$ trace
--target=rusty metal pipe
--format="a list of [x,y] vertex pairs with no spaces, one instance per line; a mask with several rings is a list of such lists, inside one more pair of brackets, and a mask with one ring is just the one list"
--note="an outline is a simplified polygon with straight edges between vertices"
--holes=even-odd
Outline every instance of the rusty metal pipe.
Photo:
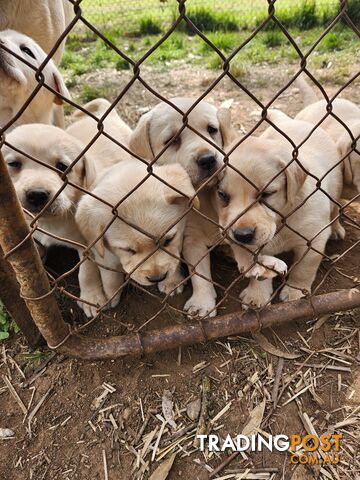
[[106,338],[90,338],[75,334],[70,337],[58,350],[65,354],[84,359],[109,359],[131,355],[147,354],[224,337],[246,333],[298,320],[304,321],[319,316],[333,313],[339,311],[360,307],[360,290],[356,288],[348,290],[343,290],[312,297],[311,301],[307,299],[302,299],[290,302],[273,305],[265,308],[258,314],[254,311],[232,313],[196,322],[186,323],[161,329],[156,329],[136,334]]
[[[19,284],[21,294],[38,329],[50,345],[57,345],[65,339],[69,331],[69,327],[63,320],[53,293],[50,293],[50,286],[48,278],[33,240],[29,234],[29,228],[6,167],[2,153],[0,151],[0,246],[5,254],[9,253],[8,260],[14,271]],[[14,298],[18,292],[14,291]]]

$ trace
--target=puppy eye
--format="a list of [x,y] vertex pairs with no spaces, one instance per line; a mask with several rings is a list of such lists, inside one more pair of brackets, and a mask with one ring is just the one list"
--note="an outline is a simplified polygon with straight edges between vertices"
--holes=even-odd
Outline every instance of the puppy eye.
[[265,191],[261,193],[260,196],[261,199],[264,200],[268,198],[272,195],[276,193],[276,191]]
[[211,135],[216,135],[214,134],[218,133],[218,128],[214,127],[210,125],[209,125],[207,129],[208,133]]
[[8,166],[17,170],[20,170],[22,166],[22,163],[19,161],[13,161],[8,163]]
[[136,253],[136,251],[135,250],[130,248],[125,248],[127,249],[121,249],[128,253],[132,255],[135,255]]
[[167,247],[168,246],[169,246],[174,239],[175,237],[175,235],[174,235],[170,237],[165,239],[164,244],[163,242],[163,246]]
[[65,172],[69,166],[64,163],[60,161],[56,163],[56,169],[62,172]]
[[35,59],[36,58],[33,52],[27,47],[23,45],[21,45],[20,48],[21,51],[27,55]]
[[179,146],[181,143],[181,136],[175,138],[172,136],[164,142],[164,146],[170,144],[173,146]]
[[217,193],[218,196],[222,202],[226,205],[228,205],[230,201],[230,196],[226,193],[224,191],[218,190]]

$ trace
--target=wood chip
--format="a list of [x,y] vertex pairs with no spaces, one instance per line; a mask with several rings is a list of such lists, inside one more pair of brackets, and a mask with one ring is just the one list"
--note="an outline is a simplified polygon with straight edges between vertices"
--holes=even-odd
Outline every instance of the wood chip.
[[165,419],[168,423],[175,430],[177,426],[175,421],[174,420],[175,414],[174,414],[172,397],[172,393],[168,390],[164,390],[162,398],[162,411]]
[[6,385],[14,399],[24,414],[25,415],[27,415],[28,411],[26,407],[21,399],[17,393],[15,389],[11,383],[10,379],[5,375],[2,376],[4,377],[2,377]]

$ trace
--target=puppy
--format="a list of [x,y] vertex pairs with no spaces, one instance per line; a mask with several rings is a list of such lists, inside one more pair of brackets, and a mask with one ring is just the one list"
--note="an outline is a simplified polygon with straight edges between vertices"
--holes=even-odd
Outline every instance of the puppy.
[[[155,164],[167,164],[178,163],[184,167],[191,179],[193,186],[199,190],[200,214],[193,210],[189,213],[184,238],[183,254],[191,272],[193,291],[191,298],[186,302],[184,309],[191,315],[215,315],[216,293],[212,283],[208,248],[213,245],[218,235],[218,228],[203,218],[202,213],[211,218],[216,217],[211,201],[211,191],[221,174],[221,168],[224,164],[222,151],[231,141],[233,134],[231,127],[231,117],[229,109],[218,108],[202,100],[188,115],[188,126],[181,131],[184,124],[183,115],[165,103],[160,103],[149,112],[142,116],[130,139],[130,149],[137,155],[148,160],[152,160],[161,153]],[[170,101],[185,114],[197,100],[193,98],[174,98]],[[192,129],[200,133],[204,138],[195,133]]]
[[[95,158],[100,159],[98,163],[91,164],[99,170],[96,172],[92,172],[91,177],[95,179],[99,176],[99,171],[116,163],[130,158],[130,155],[122,148],[103,134],[105,133],[113,138],[123,145],[128,146],[132,131],[128,125],[123,121],[114,109],[106,116],[103,122],[103,133],[97,138],[95,142],[88,151]],[[73,116],[74,122],[67,128],[67,132],[78,139],[85,145],[89,144],[95,137],[98,133],[98,123],[91,117],[81,111],[77,111]],[[112,105],[106,99],[98,98],[86,104],[83,108],[94,115],[100,120]]]
[[[100,266],[101,282],[96,282],[91,278],[79,277],[82,298],[86,300],[103,295],[114,307],[120,299],[120,289],[124,279],[124,273],[128,274],[134,281],[144,286],[158,285],[159,290],[167,294],[173,293],[175,289],[182,290],[179,266],[185,222],[184,215],[189,204],[189,198],[194,197],[195,191],[185,170],[179,165],[153,167],[154,176],[148,174],[146,166],[132,159],[121,162],[106,171],[91,192],[106,204],[89,195],[84,196],[79,204],[76,215],[76,220],[82,234],[89,244],[94,243],[93,251],[96,263]],[[176,187],[182,194],[167,186],[159,178]],[[88,310],[89,316],[95,312]]]
[[[290,271],[287,283],[280,292],[280,299],[284,301],[295,300],[311,290],[326,244],[331,232],[330,224],[333,213],[333,206],[327,194],[336,200],[340,195],[342,180],[342,173],[340,167],[334,168],[340,158],[335,145],[327,133],[321,129],[317,129],[299,149],[298,161],[293,160],[293,147],[287,139],[273,128],[269,128],[259,137],[248,137],[229,155],[229,165],[217,189],[217,210],[221,227],[226,230],[239,266],[248,267],[248,254],[244,254],[243,246],[256,253],[260,251],[266,255],[275,255],[285,251],[294,251],[294,264]],[[268,118],[298,146],[313,128],[312,124],[298,120],[293,120],[279,111],[268,112]],[[261,307],[271,301],[273,291],[271,278],[261,281],[250,279],[249,286],[239,295],[245,306]],[[321,190],[317,189],[317,179],[321,180]],[[236,144],[230,145],[230,152]]]
[[[34,90],[38,83],[35,77],[35,71],[2,47],[2,45],[38,69],[47,56],[36,42],[30,38],[13,30],[0,31],[0,80],[1,84],[0,95],[0,126],[5,126],[19,111],[25,102]],[[27,123],[52,123],[52,110],[53,104],[62,104],[62,100],[44,87],[42,87],[25,110],[11,127]],[[44,79],[46,84],[65,97],[69,97],[69,93],[61,75],[51,59],[43,70]]]
[[[42,213],[36,223],[37,229],[33,235],[45,248],[54,245],[61,245],[76,249],[81,256],[85,242],[78,228],[74,217],[77,204],[82,194],[81,190],[75,187],[88,189],[95,179],[92,175],[100,170],[95,164],[97,160],[88,153],[82,155],[85,146],[78,140],[59,128],[51,125],[30,124],[19,126],[7,135],[7,141],[10,146],[4,145],[3,154],[18,197],[26,213],[29,224],[37,214]],[[79,276],[100,281],[100,274],[96,265],[91,260],[84,260],[80,267]],[[87,313],[96,311],[96,306],[106,303],[104,296],[100,294],[89,299],[93,306],[81,305]],[[42,163],[36,162],[20,152],[26,153]],[[15,147],[19,151],[13,150],[11,146]],[[73,166],[72,163],[80,157]],[[71,169],[65,174],[71,165]]]
[[[29,36],[35,40],[46,53],[49,53],[70,22],[73,15],[73,7],[69,0],[32,0],[31,2],[20,0],[1,0],[0,5],[0,30],[11,29],[15,30]],[[65,41],[60,46],[56,51],[53,57],[55,64],[59,64],[64,48]]]
[[296,82],[307,105],[295,118],[315,124],[323,120],[320,126],[328,133],[336,144],[339,150],[343,165],[344,181],[346,185],[354,185],[359,193],[360,190],[360,108],[352,102],[341,98],[337,98],[332,101],[332,113],[342,121],[348,128],[352,134],[352,137],[344,126],[335,118],[331,115],[327,116],[327,102],[323,100],[318,101],[315,93],[303,77],[299,77]]
[[[188,117],[188,126],[183,129],[183,115],[166,103],[162,102],[141,117],[130,139],[129,147],[136,155],[148,160],[152,160],[161,153],[161,155],[155,164],[162,165],[176,163],[182,165],[189,175],[195,188],[198,187],[215,174],[223,164],[223,156],[219,150],[227,143],[230,129],[230,117],[228,109],[219,109],[202,100],[190,113]],[[196,103],[196,98],[174,98],[170,100],[181,112],[185,113]],[[195,133],[192,129],[201,134],[204,138]],[[216,179],[212,181],[212,185],[215,183]],[[211,142],[220,148],[215,147]]]

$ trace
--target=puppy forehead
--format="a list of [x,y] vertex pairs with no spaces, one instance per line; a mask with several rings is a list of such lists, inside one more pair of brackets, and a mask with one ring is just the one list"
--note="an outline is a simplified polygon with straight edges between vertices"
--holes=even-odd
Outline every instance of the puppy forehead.
[[[201,124],[212,123],[217,126],[218,122],[217,115],[217,111],[216,107],[204,101],[200,101],[191,111],[188,118],[190,124],[203,123]],[[167,126],[175,124],[180,128],[183,123],[183,115],[171,106],[165,103],[161,103],[154,108],[152,118],[155,122]],[[194,104],[197,100],[194,98],[174,98],[169,100],[183,112],[186,113]]]
[[48,158],[56,155],[61,156],[64,154],[72,156],[80,154],[82,147],[80,143],[66,132],[59,128],[54,126],[41,124],[29,124],[20,126],[15,129],[8,134],[7,139],[8,143],[13,146],[26,153],[36,156],[36,153]]

